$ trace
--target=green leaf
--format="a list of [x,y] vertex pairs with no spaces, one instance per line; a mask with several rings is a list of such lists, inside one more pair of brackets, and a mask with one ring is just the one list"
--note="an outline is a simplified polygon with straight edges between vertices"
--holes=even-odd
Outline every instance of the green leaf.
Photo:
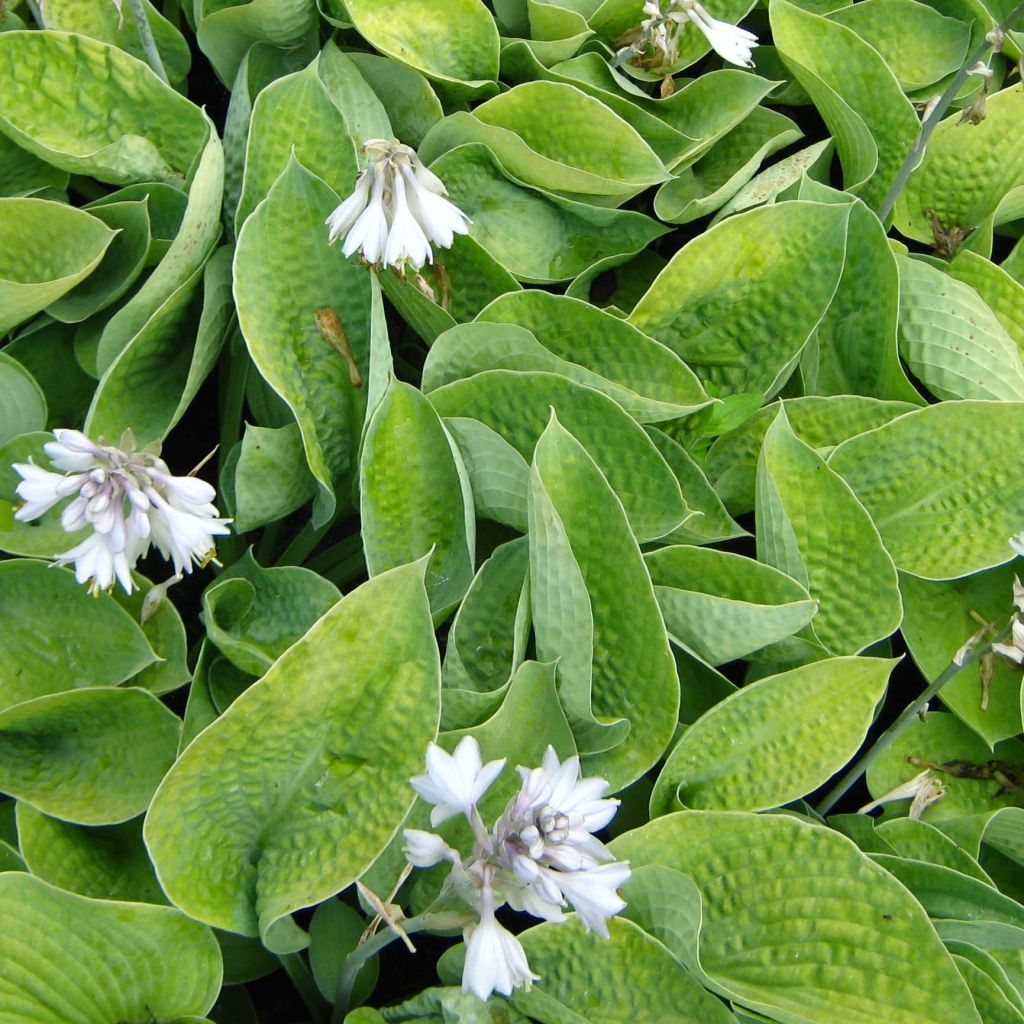
[[[12,1020],[29,1019],[44,1024],[114,1024],[118,1022],[174,1019],[189,1016],[202,1017],[212,1006],[220,989],[222,976],[221,956],[210,930],[171,908],[93,899],[67,893],[24,873],[0,874],[0,912],[6,921],[18,921],[17,929],[7,928],[0,935],[0,957],[6,966],[0,985],[0,1014]],[[174,950],[174,970],[168,970],[168,950]]]
[[116,824],[143,813],[164,774],[174,761],[181,721],[148,692],[132,688],[92,687],[41,696],[0,711],[0,789],[52,816],[74,823],[91,825]]
[[377,95],[384,107],[392,126],[394,135],[414,147],[418,147],[429,129],[444,116],[441,103],[426,78],[411,68],[374,53],[354,51],[345,54]]
[[335,586],[312,571],[296,566],[260,567],[249,549],[240,560],[219,575],[203,594],[203,620],[210,638],[227,658],[244,671],[254,675],[261,675],[318,620],[336,604],[341,595]]
[[757,471],[757,557],[792,576],[806,587],[819,606],[810,627],[813,636],[832,654],[855,654],[898,629],[903,614],[896,570],[871,518],[846,482],[810,446],[795,436],[783,410],[765,435]]
[[547,372],[492,370],[440,387],[428,396],[441,417],[458,416],[476,418],[502,435],[524,458],[530,458],[548,419],[552,407],[568,429],[579,436],[625,507],[633,530],[642,541],[662,536],[681,522],[687,513],[676,481],[669,468],[641,427],[612,400],[591,388]]
[[67,173],[43,161],[20,147],[4,135],[0,133],[0,196],[25,196],[51,188],[59,190],[66,189],[69,177]]
[[828,461],[831,468],[843,476],[871,516],[892,559],[900,570],[928,579],[952,579],[1008,562],[1013,554],[1006,540],[1021,528],[1019,509],[1024,501],[1024,477],[1004,454],[1024,442],[1024,423],[1019,402],[960,401],[939,403],[910,413],[839,444]]
[[918,819],[899,817],[879,823],[876,832],[899,856],[940,865],[970,876],[988,884],[993,884],[991,879],[972,855],[933,825]]
[[369,0],[346,0],[345,7],[355,28],[372,47],[396,61],[416,69],[431,79],[452,87],[452,95],[466,97],[480,93],[497,78],[499,55],[499,37],[492,15],[480,0],[394,0],[386,8]]
[[[1024,93],[1015,85],[987,97],[985,118],[979,125],[959,125],[959,113],[953,113],[939,124],[929,140],[923,159],[909,178],[896,203],[893,223],[901,233],[911,238],[930,243],[934,241],[933,217],[945,232],[957,227],[966,232],[982,226],[1012,189],[1024,183],[1019,166],[1024,155],[1024,139],[1013,129],[1024,115]],[[958,186],[963,180],[971,183],[970,190]]]
[[735,1017],[724,1004],[705,991],[661,943],[628,920],[613,917],[609,922],[610,940],[585,930],[575,914],[565,924],[545,923],[523,932],[520,937],[532,970],[542,978],[532,989],[515,991],[512,1005],[545,1024],[629,1024],[639,1018],[671,1020],[680,1024],[735,1024]]
[[770,7],[772,38],[782,58],[812,99],[833,136],[843,165],[844,187],[874,209],[879,205],[919,132],[920,123],[915,110],[880,53],[848,27],[780,0],[772,0]]
[[[61,169],[120,184],[142,181],[161,181],[180,185],[207,140],[210,126],[201,110],[164,83],[144,64],[115,47],[82,36],[53,31],[0,32],[0,77],[6,85],[0,101],[0,130],[27,151]],[[75,103],[69,111],[65,97],[75,95]],[[48,89],[37,87],[42,75],[46,78]]]
[[726,664],[794,634],[811,620],[818,608],[802,585],[784,573],[738,554],[689,546],[671,546],[648,553],[645,558],[669,635],[709,665]]
[[972,287],[919,260],[903,256],[897,258],[900,274],[900,352],[910,369],[935,396],[941,399],[980,399],[1021,400],[1024,396],[1024,366],[1019,349],[990,308]]
[[558,358],[558,364],[513,367],[507,360],[506,343],[497,346],[504,354],[491,365],[522,369],[549,369],[605,392],[640,422],[659,422],[692,413],[712,402],[692,370],[669,349],[624,321],[583,301],[536,290],[525,290],[497,298],[479,314],[478,320],[514,324],[531,331],[538,343]]
[[281,519],[301,507],[314,496],[316,484],[306,465],[300,431],[295,423],[279,428],[266,428],[247,423],[241,444],[241,451],[235,471],[235,528],[240,532],[245,532]]
[[586,771],[608,779],[614,791],[632,782],[655,764],[672,737],[678,709],[679,682],[653,587],[624,510],[593,458],[572,434],[553,418],[537,445],[531,475],[530,508],[530,568],[532,609],[538,657],[547,660],[559,659],[559,695],[574,730]]
[[312,511],[315,524],[326,522],[336,510],[335,482],[354,468],[365,397],[352,386],[346,361],[320,336],[313,311],[328,305],[336,312],[351,343],[360,372],[366,374],[370,307],[369,272],[327,246],[323,221],[338,202],[337,195],[293,158],[262,204],[247,221],[239,237],[235,257],[235,292],[239,321],[249,352],[263,377],[287,403],[298,423],[310,469],[319,484]]
[[842,273],[849,208],[805,202],[791,202],[738,214],[697,237],[675,255],[631,313],[628,322],[673,349],[720,397],[740,392],[758,392],[770,397],[785,384],[809,335],[829,305]]
[[[115,234],[99,218],[65,204],[34,198],[1,198],[0,203],[0,335],[6,334],[12,328],[66,294],[98,267]],[[0,66],[2,59],[4,34],[0,36]]]
[[393,381],[371,417],[362,446],[359,477],[361,526],[368,571],[371,577],[432,552],[425,580],[434,618],[441,619],[465,596],[474,574],[475,522],[469,483],[456,449],[433,406],[419,390],[403,382]]
[[0,445],[21,434],[41,430],[46,426],[48,417],[46,397],[31,373],[19,362],[6,352],[0,352]]
[[[358,912],[338,899],[330,899],[319,906],[311,919],[309,927],[310,941],[309,953],[310,967],[318,988],[325,999],[333,1003],[338,989],[338,982],[346,957],[354,951],[368,923]],[[353,985],[351,998],[354,1005],[363,1002],[372,992],[378,977],[378,958],[372,957],[360,970]]]
[[856,753],[870,728],[895,662],[876,659],[847,657],[820,661],[755,681],[729,696],[688,727],[666,761],[651,797],[651,815],[664,814],[680,808],[757,811],[782,806],[810,793],[839,771]]
[[17,819],[19,845],[31,874],[64,890],[99,899],[133,901],[158,904],[166,903],[142,840],[142,818],[120,824],[102,827],[84,827],[61,821],[43,814],[27,803],[17,802]]
[[613,256],[634,254],[668,230],[641,213],[606,209],[573,201],[522,183],[506,172],[490,148],[479,144],[461,145],[437,158],[430,168],[443,179],[453,202],[471,218],[470,234],[519,280],[542,284],[570,280],[598,261]]
[[1024,286],[1012,277],[1004,266],[999,266],[982,256],[967,249],[962,249],[946,268],[949,275],[973,288],[995,315],[999,322],[1014,341],[1019,349],[1024,349]]
[[[968,990],[919,904],[903,887],[837,832],[784,815],[758,815],[734,812],[684,811],[658,819],[613,841],[612,850],[636,869],[653,864],[680,874],[662,874],[663,892],[649,913],[663,917],[674,911],[677,929],[663,937],[677,955],[699,954],[699,967],[715,991],[778,1020],[836,1024],[946,1024],[950,1021],[979,1024]],[[627,883],[623,895],[629,902],[632,883]],[[647,913],[637,922],[647,928]]]
[[[73,573],[41,562],[17,559],[0,562],[0,617],[5,625],[0,638],[0,709],[43,696],[82,687],[111,686],[128,679],[154,661],[155,656],[141,630],[107,593],[90,596],[84,587],[76,583]],[[46,625],[53,622],[61,623],[59,632]]]
[[435,737],[439,710],[439,663],[423,581],[424,561],[379,575],[343,598],[222,715],[188,746],[165,778],[150,807],[143,834],[165,893],[191,916],[229,931],[264,937],[293,910],[317,903],[346,887],[366,870],[397,830],[415,797],[407,781],[419,769],[428,742]]
[[987,973],[969,960],[954,954],[953,959],[970,989],[973,1000],[984,1021],[994,1024],[1021,1024],[1024,1020],[1024,1014]]

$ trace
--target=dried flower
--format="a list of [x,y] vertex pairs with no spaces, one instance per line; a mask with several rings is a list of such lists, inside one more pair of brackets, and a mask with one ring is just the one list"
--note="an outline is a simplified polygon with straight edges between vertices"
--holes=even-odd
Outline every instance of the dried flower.
[[858,813],[867,813],[888,802],[906,799],[912,800],[908,816],[913,819],[919,819],[925,810],[944,796],[946,792],[946,786],[927,769],[908,781],[898,786],[887,793],[858,809]]
[[623,52],[641,60],[646,67],[672,67],[679,60],[679,44],[681,31],[687,22],[693,22],[719,56],[730,63],[745,67],[753,67],[752,51],[758,44],[756,35],[727,22],[714,19],[697,0],[669,0],[668,7],[663,8],[660,0],[646,0],[642,9],[645,17],[641,22],[631,45]]

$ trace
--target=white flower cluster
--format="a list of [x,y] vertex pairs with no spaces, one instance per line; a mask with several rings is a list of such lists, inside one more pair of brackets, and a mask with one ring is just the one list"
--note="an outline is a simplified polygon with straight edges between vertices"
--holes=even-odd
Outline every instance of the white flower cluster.
[[368,163],[357,179],[354,190],[327,218],[330,244],[344,234],[343,252],[346,257],[359,251],[367,263],[376,266],[412,267],[418,270],[426,262],[433,262],[432,243],[445,248],[451,247],[455,234],[468,234],[469,218],[446,198],[447,192],[442,181],[424,165],[412,148],[395,140],[371,139],[363,145]]
[[59,565],[74,563],[77,582],[88,583],[92,593],[111,588],[116,579],[128,594],[136,588],[130,572],[153,544],[174,565],[176,574],[191,572],[193,563],[203,566],[215,555],[214,536],[228,534],[228,519],[217,518],[214,487],[197,478],[172,476],[166,463],[151,450],[136,451],[130,432],[121,438],[121,447],[96,444],[78,430],[57,429],[44,449],[57,473],[40,467],[31,461],[12,465],[22,479],[16,490],[23,502],[14,517],[23,522],[35,520],[64,499],[71,498],[60,516],[65,532],[91,531],[82,541],[64,553],[53,555]]
[[752,51],[758,44],[756,35],[729,23],[712,18],[697,0],[669,0],[668,7],[663,9],[661,0],[646,0],[643,6],[645,17],[640,26],[640,37],[633,47],[635,52],[642,53],[647,49],[652,50],[656,67],[671,67],[679,60],[679,35],[687,22],[692,22],[703,34],[716,53],[729,63],[753,68]]
[[432,743],[427,752],[427,773],[411,779],[414,789],[433,806],[430,823],[435,826],[457,813],[465,815],[473,830],[474,842],[470,858],[466,861],[437,834],[413,829],[405,830],[406,857],[413,866],[426,868],[448,860],[453,866],[447,885],[473,906],[480,920],[465,929],[466,953],[462,988],[486,999],[495,991],[508,996],[516,986],[529,987],[534,979],[520,941],[496,920],[495,910],[504,904],[551,922],[564,920],[564,907],[571,905],[586,928],[608,938],[607,918],[620,912],[626,905],[616,890],[630,878],[629,862],[617,861],[593,833],[605,827],[617,812],[619,800],[603,798],[608,784],[601,778],[581,779],[578,756],[561,763],[555,750],[548,746],[541,768],[518,768],[523,784],[489,832],[476,806],[506,764],[504,759],[483,764],[477,740],[466,736],[451,755]]

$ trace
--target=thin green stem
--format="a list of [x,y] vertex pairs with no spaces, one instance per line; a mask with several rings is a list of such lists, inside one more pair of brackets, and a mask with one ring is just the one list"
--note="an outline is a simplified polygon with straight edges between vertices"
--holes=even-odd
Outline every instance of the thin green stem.
[[[342,1024],[350,1006],[353,986],[360,970],[369,959],[399,937],[397,933],[386,927],[359,945],[346,959],[338,980],[330,1024]],[[474,914],[467,912],[427,912],[400,922],[403,932],[408,935],[427,930],[444,931],[460,928],[474,920]]]
[[315,1024],[327,1024],[328,1020],[329,1005],[320,992],[307,965],[299,953],[278,955],[278,959],[301,997]]
[[147,61],[156,74],[165,82],[169,84],[169,79],[153,35],[145,5],[145,0],[127,0],[134,19],[137,35],[146,57]]
[[[819,803],[815,810],[824,817],[859,779],[864,775],[879,756],[891,747],[900,734],[926,709],[929,703],[952,678],[969,665],[979,660],[991,650],[991,643],[980,645],[964,657],[961,662],[952,661],[916,700],[912,702],[849,769]],[[1009,634],[1007,628],[992,643],[1004,641]]]
[[[884,224],[894,208],[897,198],[902,191],[910,175],[916,167],[931,135],[953,101],[967,77],[969,72],[985,55],[992,46],[987,37],[967,59],[942,94],[936,104],[922,123],[918,137],[908,153],[877,212],[880,221]],[[1007,32],[1024,13],[1024,2],[1013,9],[994,31]]]
[[256,561],[261,565],[272,565],[273,554],[283,521],[279,518],[265,527],[255,550]]
[[319,526],[313,526],[311,521],[305,524],[288,545],[275,564],[280,566],[291,565],[301,566],[319,543],[333,524],[333,518]]
[[26,0],[26,4],[30,11],[39,29],[45,29],[46,25],[41,8],[37,0]]
[[358,564],[365,565],[362,538],[359,533],[354,533],[318,554],[307,562],[307,568],[325,576],[340,568],[344,570],[354,566],[358,568]]
[[221,354],[222,376],[220,429],[218,459],[219,471],[223,469],[230,452],[241,437],[242,422],[249,365],[248,354],[241,342],[237,325],[229,332],[229,336]]

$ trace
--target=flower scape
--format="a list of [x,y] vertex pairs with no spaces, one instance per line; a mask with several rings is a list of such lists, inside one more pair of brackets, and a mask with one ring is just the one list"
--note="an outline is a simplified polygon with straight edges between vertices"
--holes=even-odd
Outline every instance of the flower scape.
[[0,1024],[1020,1024],[1024,1019],[1024,584],[1024,326],[1024,6],[963,0],[387,0],[294,0],[233,4],[130,0],[8,0],[0,21]]

